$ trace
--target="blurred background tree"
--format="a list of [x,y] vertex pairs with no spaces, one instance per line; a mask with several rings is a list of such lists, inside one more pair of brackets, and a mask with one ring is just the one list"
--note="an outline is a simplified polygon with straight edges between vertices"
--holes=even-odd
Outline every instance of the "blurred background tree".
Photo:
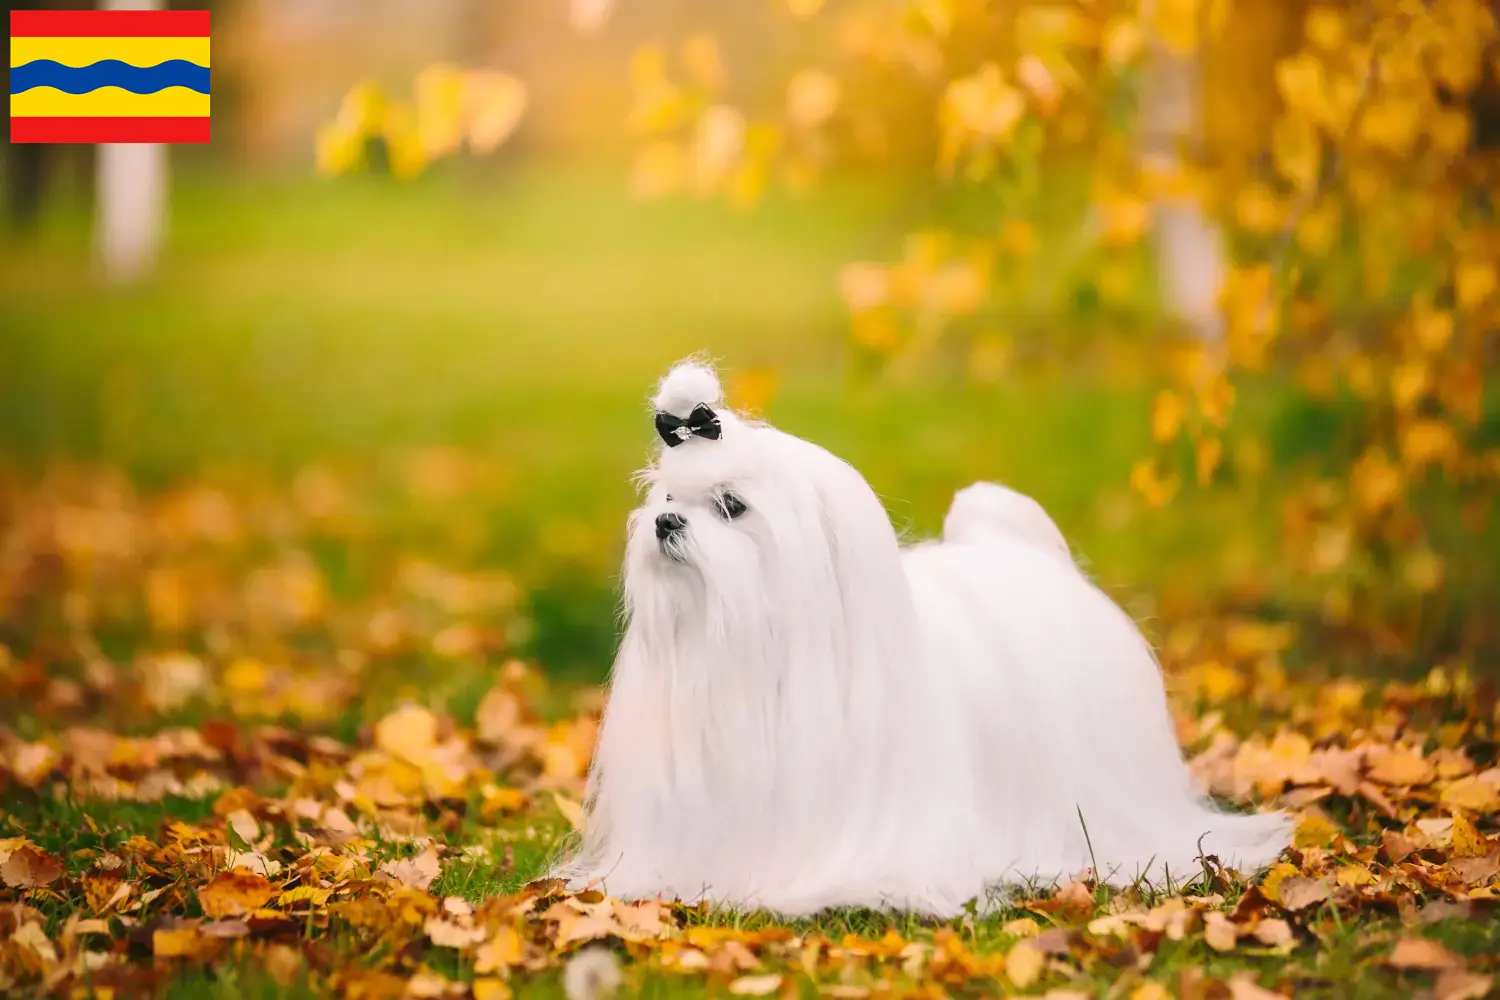
[[1228,612],[1298,625],[1300,659],[1422,673],[1435,666],[1494,669],[1500,543],[1492,513],[1500,434],[1485,392],[1494,368],[1497,280],[1493,219],[1496,12],[1482,0],[1351,4],[1236,0],[793,0],[707,5],[686,1],[220,0],[214,7],[214,146],[172,150],[173,193],[159,272],[128,292],[102,289],[88,267],[88,150],[5,151],[8,187],[36,224],[0,243],[0,444],[15,483],[66,456],[104,463],[141,489],[199,480],[243,491],[246,476],[356,503],[293,544],[332,593],[364,593],[414,553],[457,567],[501,567],[521,585],[530,623],[497,640],[558,670],[602,671],[613,639],[613,581],[631,473],[651,443],[639,399],[673,359],[703,349],[732,369],[736,401],[832,448],[865,470],[900,524],[935,531],[952,490],[979,476],[1007,481],[1043,500],[1099,578],[1143,617],[1172,624]]
[[[1497,300],[1492,152],[1475,127],[1495,92],[1496,12],[1482,0],[1344,5],[1183,0],[1074,4],[1045,1],[1000,5],[976,0],[825,4],[792,0],[787,11],[822,42],[777,95],[735,100],[712,36],[688,37],[674,66],[661,46],[641,49],[632,65],[632,125],[643,138],[633,175],[636,193],[715,192],[746,206],[775,182],[801,192],[819,175],[855,164],[927,161],[929,205],[895,263],[850,263],[840,276],[855,350],[887,373],[934,367],[982,374],[1004,357],[1071,357],[1055,325],[1068,314],[1043,274],[1062,274],[1061,288],[1096,295],[1098,308],[1071,345],[1115,363],[1109,342],[1131,343],[1167,380],[1150,408],[1155,453],[1134,465],[1132,487],[1153,508],[1170,503],[1184,478],[1235,495],[1244,507],[1277,503],[1281,541],[1250,558],[1261,594],[1331,634],[1357,634],[1360,654],[1451,656],[1494,641],[1493,624],[1458,594],[1494,593],[1494,561],[1474,558],[1476,536],[1489,536],[1498,453],[1483,405],[1484,373],[1494,357]],[[1284,412],[1327,421],[1335,436],[1318,453],[1266,455],[1260,435],[1231,421],[1237,394],[1285,393]],[[1027,335],[1024,301],[1049,329]],[[1280,475],[1266,486],[1268,459]]]

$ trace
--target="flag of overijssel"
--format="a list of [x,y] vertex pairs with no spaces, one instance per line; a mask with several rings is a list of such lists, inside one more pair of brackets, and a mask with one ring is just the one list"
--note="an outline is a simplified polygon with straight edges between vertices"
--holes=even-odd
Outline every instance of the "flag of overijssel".
[[210,141],[210,48],[208,11],[20,11],[10,12],[10,136],[12,143],[41,142],[75,143],[126,142],[203,143]]

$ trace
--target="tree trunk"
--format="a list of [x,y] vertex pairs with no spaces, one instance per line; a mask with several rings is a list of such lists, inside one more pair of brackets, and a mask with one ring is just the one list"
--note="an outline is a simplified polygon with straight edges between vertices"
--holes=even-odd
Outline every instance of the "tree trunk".
[[[164,234],[168,187],[168,163],[166,147],[157,143],[106,143],[98,145],[95,235],[97,251],[105,280],[112,284],[130,284],[149,277],[157,263]],[[161,9],[164,5],[162,0],[103,0],[102,9]]]
[[[1217,341],[1223,328],[1216,302],[1224,271],[1220,235],[1214,222],[1192,201],[1158,199],[1152,206],[1162,301],[1169,316],[1199,338]],[[1146,169],[1170,172],[1180,167],[1183,155],[1201,156],[1203,83],[1199,57],[1203,44],[1186,54],[1155,35],[1148,41],[1141,91],[1141,162]]]
[[[1274,70],[1278,60],[1296,48],[1309,0],[1281,0],[1274,4],[1234,0],[1225,7],[1222,24],[1210,25],[1210,0],[1197,0],[1196,46],[1172,46],[1159,36],[1150,38],[1141,93],[1142,165],[1175,169],[1185,157],[1207,167],[1244,173],[1253,150],[1270,131],[1279,107]],[[1170,315],[1199,337],[1216,341],[1223,331],[1217,299],[1226,266],[1219,229],[1196,203],[1161,200],[1154,207],[1162,299]],[[1147,0],[1146,15],[1154,14],[1154,4]]]

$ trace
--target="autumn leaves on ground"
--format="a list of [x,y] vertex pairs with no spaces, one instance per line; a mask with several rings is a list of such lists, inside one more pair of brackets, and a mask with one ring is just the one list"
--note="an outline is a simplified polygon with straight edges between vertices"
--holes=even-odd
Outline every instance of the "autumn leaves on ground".
[[[1419,684],[1371,683],[1284,670],[1292,630],[1238,617],[1179,616],[1160,636],[1182,736],[1206,785],[1243,809],[1277,803],[1299,814],[1295,850],[1263,877],[1225,871],[1210,857],[1194,882],[1172,893],[1098,887],[1087,874],[1053,891],[1020,894],[1004,911],[943,923],[864,912],[838,912],[795,923],[661,902],[627,904],[541,880],[547,859],[575,822],[601,700],[597,690],[549,687],[538,668],[508,655],[526,602],[505,571],[460,572],[386,549],[361,508],[371,485],[313,468],[282,490],[269,481],[206,481],[145,493],[103,468],[62,468],[7,482],[0,601],[6,609],[0,667],[5,723],[0,729],[0,992],[7,996],[194,996],[499,997],[536,992],[596,997],[612,990],[752,996],[983,995],[1004,992],[1116,996],[1431,995],[1448,1000],[1482,997],[1492,990],[1500,868],[1494,690],[1459,671],[1435,671]],[[361,565],[368,588],[344,583],[329,565]]]

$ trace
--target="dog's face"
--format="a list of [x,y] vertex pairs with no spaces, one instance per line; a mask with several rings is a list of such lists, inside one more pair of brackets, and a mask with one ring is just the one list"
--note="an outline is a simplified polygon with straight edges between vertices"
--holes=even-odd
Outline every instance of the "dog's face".
[[[725,413],[723,440],[689,442],[668,450],[643,475],[645,502],[630,516],[626,571],[627,599],[634,615],[661,603],[658,612],[675,616],[692,614],[728,627],[730,622],[775,616],[789,592],[801,591],[803,601],[813,597],[805,589],[810,582],[832,586],[830,541],[821,519],[814,476],[793,459],[785,443],[795,441],[767,427],[746,424]],[[837,599],[826,592],[817,600]],[[802,585],[789,578],[803,576]]]
[[[632,536],[639,534],[642,547],[670,563],[701,568],[707,562],[732,557],[727,553],[752,544],[765,519],[757,516],[761,504],[771,502],[764,485],[754,481],[745,470],[734,470],[721,453],[695,456],[701,461],[686,461],[683,454],[674,462],[664,461],[647,473],[649,487],[642,507],[631,516]],[[757,506],[751,507],[752,494]]]
[[655,399],[658,431],[667,445],[640,477],[645,501],[629,518],[624,577],[629,642],[657,657],[692,648],[715,663],[761,664],[773,669],[798,669],[798,664],[838,662],[878,636],[893,651],[902,643],[889,634],[909,618],[909,602],[894,531],[877,497],[856,470],[824,449],[764,424],[746,421],[718,407],[718,384],[710,371],[689,365],[672,370]]

